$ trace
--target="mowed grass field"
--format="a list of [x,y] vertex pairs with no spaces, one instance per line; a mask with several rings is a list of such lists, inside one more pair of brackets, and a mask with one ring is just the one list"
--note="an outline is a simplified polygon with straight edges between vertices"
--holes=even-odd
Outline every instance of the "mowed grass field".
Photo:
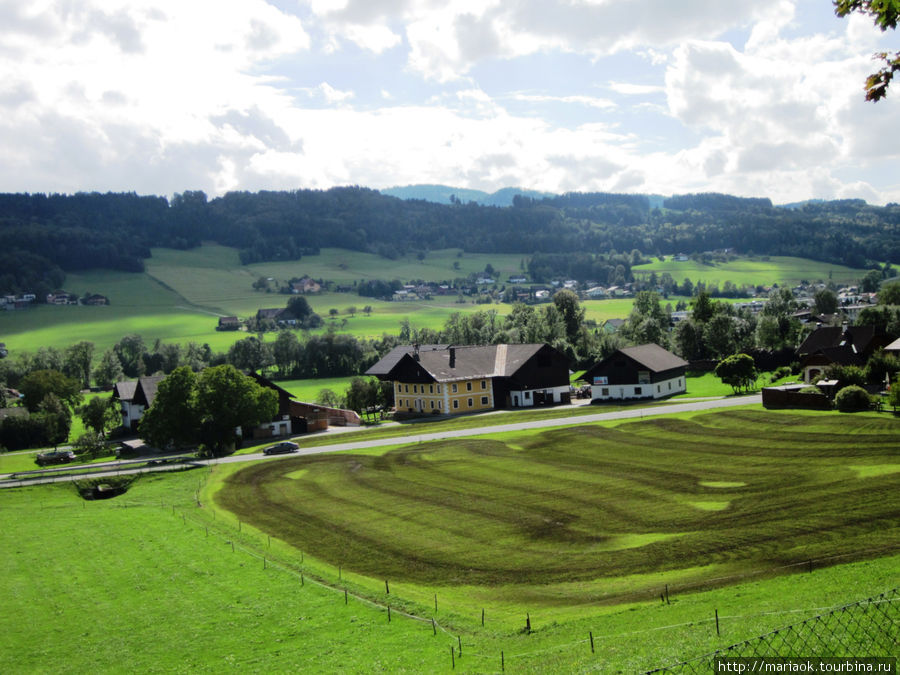
[[757,572],[815,560],[817,565],[881,555],[900,544],[900,461],[897,454],[898,420],[891,417],[773,413],[753,409],[609,424],[399,447],[391,451],[296,458],[251,466],[231,474],[215,496],[216,503],[243,521],[332,566],[360,575],[376,587],[388,578],[412,597],[427,598],[432,588],[461,611],[475,613],[480,604],[490,602],[503,616],[514,617],[531,608],[566,617],[592,605],[656,598],[662,586],[696,589]]
[[[548,606],[539,585],[534,601],[519,588],[519,605],[507,609],[501,601],[504,587],[477,590],[437,583],[427,593],[410,584],[391,580],[390,594],[365,588],[361,578],[344,567],[341,580],[335,568],[301,556],[295,547],[211,508],[210,495],[236,466],[223,465],[188,472],[141,477],[123,497],[85,503],[68,484],[0,491],[0,557],[4,611],[0,613],[0,672],[170,672],[231,670],[261,672],[501,672],[501,651],[508,672],[639,672],[697,656],[896,587],[900,557],[896,554],[780,576],[754,575],[711,590],[670,586],[671,605],[654,598],[620,604],[580,603],[566,617],[560,604]],[[846,635],[838,624],[823,637],[830,654],[867,654],[867,634]],[[862,442],[877,435],[881,417],[845,416],[846,435]],[[884,463],[863,464],[863,457],[850,454],[856,482],[874,486],[888,474]],[[804,432],[826,433],[820,416],[811,415]],[[522,631],[527,610],[533,630]],[[722,627],[718,636],[714,616],[716,610]],[[432,591],[438,595],[439,607],[434,609]],[[269,460],[274,464],[290,464],[293,460]],[[388,622],[387,604],[395,610]],[[597,648],[589,648],[589,632]]]
[[649,263],[633,267],[635,277],[648,276],[652,271],[659,275],[667,271],[680,285],[686,277],[695,284],[699,281],[718,284],[720,289],[726,280],[740,286],[745,285],[786,286],[795,285],[804,280],[810,282],[821,280],[826,282],[830,280],[837,284],[850,284],[858,282],[867,271],[858,269],[795,257],[772,256],[767,259],[739,259],[725,263],[705,264],[691,260],[682,262],[675,261],[672,256],[668,256],[664,262],[656,259]]

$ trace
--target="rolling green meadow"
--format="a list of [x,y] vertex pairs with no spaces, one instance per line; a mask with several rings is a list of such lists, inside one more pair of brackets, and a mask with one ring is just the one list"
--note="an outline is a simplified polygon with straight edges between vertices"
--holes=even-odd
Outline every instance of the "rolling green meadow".
[[[99,354],[128,333],[140,333],[147,342],[163,341],[208,343],[215,351],[223,351],[246,333],[215,331],[219,315],[252,316],[259,308],[284,306],[289,296],[253,290],[252,283],[262,276],[277,283],[305,275],[346,285],[360,279],[388,279],[442,281],[480,271],[489,263],[496,269],[498,281],[522,273],[523,256],[463,253],[455,249],[432,251],[421,261],[412,256],[391,261],[368,253],[326,248],[318,255],[305,257],[298,261],[240,265],[236,249],[208,244],[193,250],[154,249],[143,273],[100,271],[68,274],[64,288],[73,293],[97,292],[109,297],[111,305],[98,307],[41,305],[28,311],[0,312],[0,339],[12,350],[33,350],[40,346],[63,348],[81,340],[93,341]],[[314,310],[328,320],[330,308],[339,311],[333,329],[369,339],[397,333],[404,319],[416,328],[440,329],[451,313],[493,309],[505,316],[510,305],[458,303],[456,295],[401,302],[382,301],[347,293],[325,293],[307,296]],[[669,271],[679,283],[684,279],[755,284],[792,284],[802,279],[827,278],[830,271],[835,281],[856,281],[865,271],[788,257],[773,257],[767,261],[741,259],[712,267],[692,262],[657,261],[634,268],[636,274]],[[600,323],[612,318],[626,318],[631,310],[632,299],[585,300],[586,318]],[[366,317],[361,308],[371,305],[372,313]],[[355,306],[358,311],[352,317],[346,310]],[[668,298],[673,305],[679,298]]]
[[690,278],[695,284],[699,281],[718,284],[721,288],[725,281],[730,281],[738,286],[747,285],[795,285],[804,280],[809,282],[831,280],[838,284],[846,284],[855,283],[864,275],[865,271],[844,266],[819,262],[801,258],[781,256],[773,256],[765,258],[743,258],[723,263],[706,264],[692,260],[680,262],[669,256],[663,261],[655,259],[648,263],[633,267],[634,276],[648,276],[652,271],[658,275],[667,272],[680,284],[686,278]]
[[[500,672],[501,657],[508,672],[637,672],[691,658],[897,586],[898,554],[896,419],[883,414],[838,415],[739,410],[440,443],[388,448],[326,457],[287,458],[140,477],[125,495],[106,501],[84,501],[71,485],[0,491],[0,548],[5,612],[0,613],[0,669],[4,672],[157,672],[229,670],[268,672]],[[836,653],[864,654],[864,639],[831,645]],[[660,602],[660,591],[668,583],[671,603]],[[715,634],[714,611],[720,617],[721,635]]]

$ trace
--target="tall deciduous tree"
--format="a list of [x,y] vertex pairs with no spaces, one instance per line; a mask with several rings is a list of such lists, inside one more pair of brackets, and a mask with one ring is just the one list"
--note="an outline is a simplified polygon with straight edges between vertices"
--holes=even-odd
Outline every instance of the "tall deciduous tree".
[[196,393],[197,377],[189,367],[184,366],[176,369],[159,383],[153,404],[143,415],[140,421],[139,430],[141,437],[154,446],[161,448],[185,446],[194,444],[199,441],[200,423],[200,416],[196,401]]
[[234,445],[237,428],[256,426],[273,418],[278,412],[278,399],[275,391],[257,384],[253,379],[244,375],[229,364],[205,369],[197,379],[196,394],[196,407],[200,417],[203,440],[213,454],[219,454]]
[[722,382],[731,386],[735,394],[743,390],[748,391],[755,385],[757,373],[753,359],[748,354],[734,354],[720,361],[715,370],[716,376],[720,378]]
[[97,386],[103,388],[111,387],[114,383],[126,379],[119,358],[113,349],[106,350],[94,371],[94,379]]
[[105,437],[108,431],[122,423],[116,400],[110,396],[97,396],[78,408],[77,413],[87,427],[102,437]]
[[79,383],[56,370],[38,370],[30,373],[23,378],[19,386],[26,407],[32,412],[37,411],[47,395],[52,394],[67,408],[70,414],[74,408],[82,399]]
[[91,370],[95,346],[94,343],[87,341],[81,341],[67,348],[64,353],[64,367],[66,374],[80,381],[82,388],[90,388]]

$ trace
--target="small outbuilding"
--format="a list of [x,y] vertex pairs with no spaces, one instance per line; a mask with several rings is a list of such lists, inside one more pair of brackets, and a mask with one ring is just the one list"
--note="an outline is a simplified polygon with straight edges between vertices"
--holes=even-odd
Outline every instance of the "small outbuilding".
[[589,368],[579,379],[591,385],[592,400],[657,399],[685,392],[687,361],[656,344],[652,343],[621,349]]

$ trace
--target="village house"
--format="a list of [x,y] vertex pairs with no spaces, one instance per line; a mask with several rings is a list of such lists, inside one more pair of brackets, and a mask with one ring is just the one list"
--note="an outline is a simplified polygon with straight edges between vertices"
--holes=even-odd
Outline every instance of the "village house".
[[77,305],[79,301],[77,295],[71,294],[65,291],[59,290],[46,295],[46,304],[59,305]]
[[100,294],[90,294],[83,298],[81,302],[85,305],[92,306],[103,306],[111,304],[107,297]]
[[686,392],[686,377],[687,361],[653,343],[621,349],[589,368],[579,379],[591,385],[592,400],[637,399],[650,398],[655,399]]
[[114,388],[113,397],[119,401],[123,427],[132,431],[136,431],[140,420],[144,413],[152,404],[155,398],[159,383],[164,379],[165,375],[155,375],[140,378],[136,381],[127,381],[117,382]]
[[811,333],[797,349],[797,355],[803,375],[804,382],[812,383],[825,374],[826,369],[831,365],[854,366],[862,367],[876,350],[888,346],[894,338],[879,328],[869,325],[861,326],[821,326]]
[[487,346],[409,345],[396,347],[365,373],[393,383],[395,407],[398,412],[415,413],[453,414],[503,408],[518,408],[569,402],[569,364],[565,356],[547,344],[488,345]]
[[232,331],[239,330],[241,326],[240,320],[235,316],[226,316],[224,317],[219,317],[216,330],[221,331]]
[[326,430],[329,426],[358,426],[361,421],[358,414],[354,411],[311,404],[294,400],[293,395],[270,380],[254,372],[249,372],[248,376],[252,378],[260,385],[273,390],[278,394],[278,411],[272,421],[251,429],[242,430],[242,436],[257,439],[274,438],[316,431]]
[[317,293],[321,291],[321,285],[317,282],[307,276],[305,276],[298,281],[291,284],[291,292],[295,294],[304,294]]

